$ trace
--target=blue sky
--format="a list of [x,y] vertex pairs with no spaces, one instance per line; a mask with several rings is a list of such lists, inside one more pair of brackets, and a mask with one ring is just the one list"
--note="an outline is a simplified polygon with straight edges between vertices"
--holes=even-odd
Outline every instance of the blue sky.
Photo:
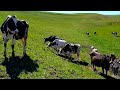
[[120,15],[120,11],[46,11],[48,12],[61,13],[69,14],[80,13],[96,13],[106,15]]

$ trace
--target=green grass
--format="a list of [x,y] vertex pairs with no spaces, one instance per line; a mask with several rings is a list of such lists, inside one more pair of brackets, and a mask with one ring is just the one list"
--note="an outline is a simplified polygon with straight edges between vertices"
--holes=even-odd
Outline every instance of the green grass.
[[[0,25],[2,24],[5,19],[7,15],[15,15],[19,18],[17,19],[22,19],[28,21],[29,23],[29,32],[27,44],[27,53],[28,57],[24,58],[22,58],[22,44],[20,40],[16,41],[15,50],[16,58],[11,58],[11,41],[8,42],[7,53],[8,61],[4,60],[3,53],[4,48],[1,33],[0,38],[0,78],[6,79],[10,79],[12,77],[16,77],[22,79],[105,79],[104,77],[100,75],[95,72],[93,72],[92,67],[90,63],[90,58],[89,54],[90,52],[89,48],[92,44],[93,45],[98,49],[100,53],[109,54],[107,55],[114,54],[119,57],[120,57],[120,37],[115,37],[110,33],[113,31],[117,31],[120,36],[120,26],[119,28],[120,20],[120,16],[105,16],[97,14],[75,14],[71,15],[65,14],[58,14],[33,11],[2,11],[0,13]],[[54,50],[45,48],[48,47],[43,43],[44,41],[44,37],[47,37],[51,35],[56,35],[60,37],[65,39],[67,41],[73,43],[78,43],[82,46],[84,46],[82,49],[83,52],[80,53],[82,61],[90,64],[87,66],[74,63],[71,62],[67,60],[62,59],[62,57],[58,56],[55,54],[56,52]],[[87,31],[90,32],[90,37],[89,37],[85,34]],[[96,36],[92,33],[96,30],[97,34]],[[101,71],[101,68],[98,68],[99,71]],[[51,53],[54,51],[55,53]],[[73,57],[75,57],[74,54]],[[110,72],[109,75],[111,75]]]

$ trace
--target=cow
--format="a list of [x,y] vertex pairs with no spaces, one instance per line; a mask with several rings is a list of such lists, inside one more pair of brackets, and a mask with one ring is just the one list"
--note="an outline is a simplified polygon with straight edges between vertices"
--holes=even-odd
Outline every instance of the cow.
[[61,50],[60,54],[68,55],[68,56],[70,59],[72,54],[76,54],[77,55],[77,59],[80,60],[81,60],[80,57],[80,51],[81,47],[80,49],[80,44],[75,44],[70,43],[66,44],[66,46]]
[[114,58],[111,62],[110,67],[110,71],[115,75],[119,75],[120,77],[120,59],[115,56],[114,54],[113,56]]
[[67,43],[67,41],[59,39],[56,39],[48,45],[48,48],[51,47],[57,50],[60,55],[60,53],[61,49],[64,48]]
[[85,33],[89,36],[91,34],[88,32]]
[[93,64],[93,70],[96,71],[98,71],[96,69],[96,65],[98,67],[102,67],[103,74],[104,74],[104,70],[106,70],[106,76],[107,74],[107,73],[110,67],[111,61],[115,59],[114,58],[112,54],[111,55],[111,56],[103,54],[97,54],[93,52],[94,53],[90,53],[91,61],[92,66]]
[[115,36],[117,36],[117,32],[113,32],[111,33]]
[[96,35],[96,32],[94,32],[94,35]]
[[16,16],[14,14],[13,16],[9,15],[8,15],[6,19],[1,26],[1,30],[3,38],[4,44],[4,55],[6,58],[6,53],[7,43],[9,39],[12,39],[12,45],[11,43],[12,51],[12,56],[14,56],[14,50],[15,40],[17,40],[21,39],[23,43],[23,55],[26,55],[26,45],[27,41],[28,33],[29,24],[24,20],[18,20]]

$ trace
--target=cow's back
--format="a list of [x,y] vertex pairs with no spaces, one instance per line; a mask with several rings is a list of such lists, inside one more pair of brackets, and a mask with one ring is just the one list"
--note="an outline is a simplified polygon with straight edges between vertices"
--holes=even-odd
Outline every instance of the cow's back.
[[105,57],[104,55],[95,55],[97,56],[93,56],[91,59],[91,63],[93,63],[97,66],[101,66],[103,64]]
[[0,28],[2,33],[4,33],[4,30],[6,33],[7,29],[7,22],[9,18],[8,16],[5,21],[3,23]]
[[29,25],[24,21],[18,21],[17,24],[17,28],[19,31],[17,37],[16,35],[16,39],[22,39],[24,37],[26,29],[28,30]]

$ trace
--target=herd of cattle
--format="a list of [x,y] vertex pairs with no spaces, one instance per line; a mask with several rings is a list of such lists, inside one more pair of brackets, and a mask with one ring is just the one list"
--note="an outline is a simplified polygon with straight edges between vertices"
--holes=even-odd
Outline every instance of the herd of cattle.
[[[1,26],[1,30],[3,38],[4,44],[4,55],[6,58],[6,53],[7,43],[9,39],[12,39],[12,45],[11,43],[12,51],[12,56],[15,56],[14,52],[14,48],[15,40],[17,40],[21,39],[23,42],[23,55],[26,55],[26,45],[27,41],[28,33],[29,24],[24,20],[20,20],[15,16],[8,15],[7,17]],[[105,69],[106,70],[106,74],[107,76],[107,71],[110,70],[116,75],[119,75],[120,77],[120,61],[115,55],[111,54],[112,55],[107,55],[99,53],[97,49],[93,46],[91,46],[90,49],[90,54],[89,54],[91,59],[91,63],[93,66],[93,70],[96,71],[96,66],[101,67],[102,67],[103,74]],[[68,56],[66,57],[72,58],[72,54],[76,54],[77,58],[78,61],[82,61],[80,56],[81,46],[80,44],[75,44],[68,42],[65,40],[57,36],[49,36],[48,38],[44,38],[44,43],[45,43],[49,42],[48,47],[49,49],[50,47],[55,49],[56,51],[57,49],[58,54],[61,55]],[[117,32],[113,32],[111,33],[117,35]],[[89,32],[86,32],[87,35],[89,35]],[[93,33],[96,34],[96,32]]]
[[[90,54],[89,54],[91,59],[91,63],[93,66],[93,70],[96,71],[96,66],[101,67],[102,67],[103,74],[105,69],[106,71],[106,76],[109,69],[115,74],[113,75],[120,75],[120,61],[115,55],[111,54],[112,55],[107,55],[99,53],[97,49],[93,46],[91,46],[90,49]],[[80,44],[73,44],[68,42],[63,39],[58,37],[59,36],[51,36],[47,38],[44,38],[44,43],[49,42],[48,47],[48,48],[51,47],[58,51],[58,54],[66,56],[70,58],[71,58],[72,53],[73,54],[76,54],[77,55],[77,59],[80,61],[81,60],[80,55],[81,48]]]
[[[110,33],[112,34],[116,37],[119,35],[117,34],[119,33],[115,32]],[[90,36],[90,32],[86,32],[86,35]],[[98,34],[96,33],[98,32],[94,32],[94,35]]]

